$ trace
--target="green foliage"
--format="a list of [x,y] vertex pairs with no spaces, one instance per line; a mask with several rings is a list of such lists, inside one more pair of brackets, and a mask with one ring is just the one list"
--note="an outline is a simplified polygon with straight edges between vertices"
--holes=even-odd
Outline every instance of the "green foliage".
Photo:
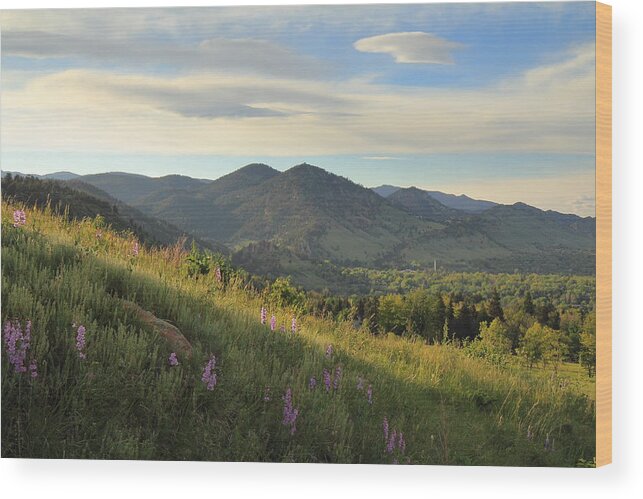
[[483,345],[486,350],[495,354],[504,355],[510,354],[512,350],[512,341],[509,329],[505,323],[500,319],[496,317],[490,324],[482,323],[480,327],[480,335],[479,340]]
[[590,460],[587,460],[583,458],[581,458],[577,461],[576,466],[576,467],[583,468],[596,468],[596,461],[595,457]]
[[392,332],[400,335],[405,331],[408,320],[405,314],[405,305],[403,297],[399,295],[387,295],[380,298],[378,316],[378,322],[382,332]]
[[484,359],[493,364],[500,367],[507,366],[508,358],[512,350],[512,342],[509,327],[497,317],[491,323],[483,322],[480,325],[480,336],[471,342],[465,343],[465,350],[468,355]]
[[278,278],[270,285],[267,296],[269,301],[275,306],[283,308],[292,308],[296,310],[302,310],[305,302],[305,294],[294,286],[289,278]]
[[[440,343],[444,339],[445,325],[445,306],[440,295],[427,293],[419,289],[404,296],[398,295],[388,295],[380,297],[377,319],[381,333],[392,332],[399,335],[418,336],[430,343]],[[448,322],[446,329],[448,333]]]
[[595,324],[593,324],[591,319],[587,321],[586,320],[585,329],[580,335],[580,345],[579,360],[581,365],[586,369],[589,376],[593,377],[596,371],[596,341]]
[[203,275],[207,274],[211,271],[213,263],[212,254],[208,252],[201,252],[193,241],[190,253],[186,257],[187,267],[186,267],[188,275],[192,277],[199,275]]
[[556,365],[562,360],[565,349],[564,345],[561,340],[560,332],[536,322],[527,330],[520,346],[519,353],[526,361],[530,368],[536,363],[541,362],[545,366],[551,363]]

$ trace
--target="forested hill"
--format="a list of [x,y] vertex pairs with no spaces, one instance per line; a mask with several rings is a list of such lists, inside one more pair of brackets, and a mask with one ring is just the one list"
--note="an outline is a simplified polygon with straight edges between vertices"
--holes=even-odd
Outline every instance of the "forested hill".
[[202,248],[222,252],[228,252],[223,245],[206,242],[192,236],[169,223],[144,214],[139,210],[128,205],[90,184],[83,182],[76,175],[66,182],[50,180],[29,176],[7,174],[2,177],[2,198],[41,208],[49,204],[53,211],[61,214],[66,212],[70,219],[94,218],[99,215],[116,231],[131,231],[144,242],[153,245],[172,245],[183,239],[187,245],[193,241]]

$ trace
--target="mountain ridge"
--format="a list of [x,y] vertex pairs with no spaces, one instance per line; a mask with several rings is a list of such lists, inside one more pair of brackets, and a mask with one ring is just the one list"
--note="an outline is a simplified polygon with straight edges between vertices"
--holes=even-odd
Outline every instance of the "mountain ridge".
[[[450,199],[484,203],[482,211],[456,209],[442,203],[417,187],[404,188],[388,187],[394,191],[386,197],[349,179],[307,163],[301,163],[281,172],[263,163],[251,163],[215,180],[208,182],[178,175],[155,178],[118,173],[83,176],[78,179],[101,188],[101,184],[109,184],[108,194],[120,200],[131,199],[131,205],[145,214],[168,222],[212,244],[222,244],[237,252],[252,244],[267,242],[273,255],[282,249],[284,258],[307,262],[329,262],[340,267],[397,268],[430,268],[436,259],[443,269],[456,271],[593,273],[595,268],[595,218],[542,210],[522,203],[506,205],[472,199],[466,196],[445,195]],[[246,251],[243,258],[252,271],[253,263],[247,257],[261,259],[261,251]],[[257,267],[266,267],[256,260]]]

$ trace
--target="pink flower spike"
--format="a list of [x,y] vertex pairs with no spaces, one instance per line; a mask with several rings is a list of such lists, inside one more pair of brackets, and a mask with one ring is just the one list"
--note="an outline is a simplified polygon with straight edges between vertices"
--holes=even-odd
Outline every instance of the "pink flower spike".
[[35,359],[32,359],[30,363],[29,368],[30,374],[32,379],[36,379],[38,377],[37,362]]
[[14,228],[25,225],[26,223],[26,215],[24,211],[22,210],[15,210],[13,214],[14,225],[13,223]]
[[211,355],[208,362],[204,368],[202,376],[202,381],[206,386],[207,390],[213,391],[217,383],[217,376],[215,372],[216,363],[216,359],[214,355]]
[[86,355],[84,351],[85,347],[86,339],[85,340],[86,328],[82,325],[80,325],[77,330],[76,343],[76,348],[79,353],[79,359],[85,359]]

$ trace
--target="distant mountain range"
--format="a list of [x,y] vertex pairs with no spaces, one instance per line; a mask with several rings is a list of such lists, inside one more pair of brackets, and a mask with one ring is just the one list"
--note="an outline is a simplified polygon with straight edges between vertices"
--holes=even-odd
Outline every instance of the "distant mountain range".
[[[46,180],[69,180],[74,179],[80,176],[80,175],[70,172],[64,171],[59,172],[55,172],[50,174],[41,175],[33,174],[29,174],[28,176]],[[9,174],[20,176],[25,176],[27,175],[19,172],[15,172],[2,170],[2,177]]]
[[544,211],[521,203],[506,205],[412,187],[382,186],[370,189],[305,162],[281,173],[265,164],[251,164],[213,181],[174,175],[156,178],[124,173],[108,173],[75,177],[67,181],[89,184],[148,216],[162,220],[211,244],[222,244],[231,249],[234,257],[251,271],[265,269],[268,252],[276,274],[298,274],[319,280],[320,261],[335,266],[360,266],[374,268],[432,268],[435,259],[440,269],[464,271],[562,273],[593,274],[595,267],[595,219]]
[[[482,200],[477,200],[464,195],[457,195],[449,194],[438,191],[426,191],[412,187],[408,189],[414,189],[423,193],[427,196],[437,201],[446,207],[471,213],[480,213],[488,209],[498,205],[498,203]],[[372,189],[382,197],[389,198],[395,193],[405,189],[400,187],[388,185],[383,185]]]

